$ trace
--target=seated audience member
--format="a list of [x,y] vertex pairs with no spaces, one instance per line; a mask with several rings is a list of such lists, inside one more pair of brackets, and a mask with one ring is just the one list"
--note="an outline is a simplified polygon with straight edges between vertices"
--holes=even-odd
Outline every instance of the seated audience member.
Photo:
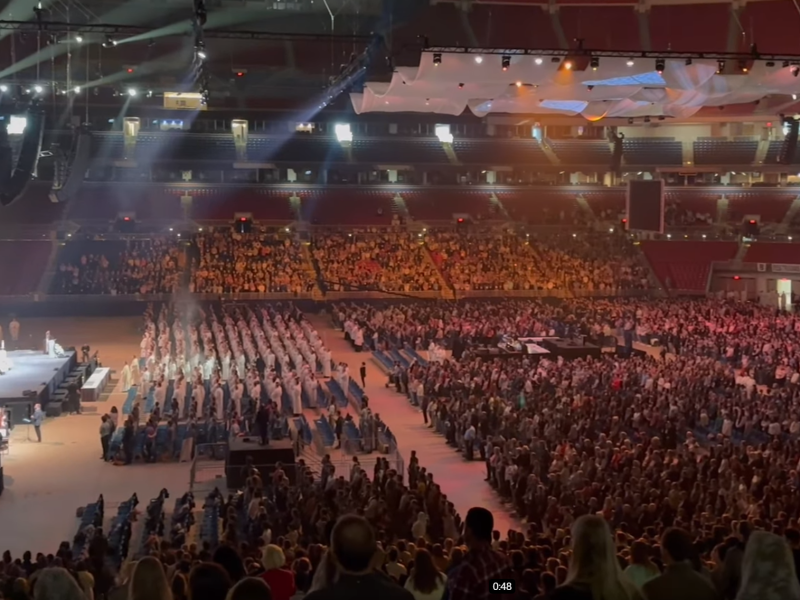
[[493,514],[485,508],[475,507],[468,511],[465,522],[464,541],[469,549],[458,569],[446,580],[449,600],[486,600],[492,596],[489,584],[492,579],[511,577],[511,572],[506,556],[491,548],[494,523]]
[[643,586],[642,590],[646,600],[668,600],[676,598],[683,600],[718,600],[718,594],[710,580],[696,570],[692,562],[695,552],[689,535],[681,529],[671,528],[666,531],[661,539],[661,549],[665,568],[664,573],[649,581]]
[[307,600],[376,600],[412,600],[414,596],[387,577],[373,568],[376,554],[378,549],[373,529],[367,520],[356,515],[345,515],[338,520],[331,533],[331,547],[329,551],[329,558],[325,568],[329,570],[327,577],[327,584],[306,596]]

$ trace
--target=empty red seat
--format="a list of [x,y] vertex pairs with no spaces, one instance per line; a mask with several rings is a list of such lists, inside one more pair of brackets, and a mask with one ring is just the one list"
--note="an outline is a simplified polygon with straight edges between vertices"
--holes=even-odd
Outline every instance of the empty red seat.
[[735,257],[738,247],[735,242],[656,241],[646,241],[641,243],[642,250],[662,284],[669,289],[694,292],[705,292],[713,262],[731,260]]

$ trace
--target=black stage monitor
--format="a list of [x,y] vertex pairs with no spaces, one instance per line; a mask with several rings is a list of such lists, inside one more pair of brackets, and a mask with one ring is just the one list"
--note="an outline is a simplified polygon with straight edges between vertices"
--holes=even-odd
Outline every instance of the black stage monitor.
[[628,231],[638,231],[664,233],[664,215],[665,205],[663,180],[636,180],[628,182],[628,186],[626,202],[627,227]]

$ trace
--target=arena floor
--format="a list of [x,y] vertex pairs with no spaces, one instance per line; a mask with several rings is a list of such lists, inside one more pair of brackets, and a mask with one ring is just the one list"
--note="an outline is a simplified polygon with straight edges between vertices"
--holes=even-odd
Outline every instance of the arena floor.
[[[114,405],[120,408],[125,396],[118,392],[118,377],[114,377],[117,387],[107,399],[87,408],[97,411],[46,420],[42,428],[43,443],[27,442],[27,427],[17,427],[12,435],[10,453],[0,457],[4,470],[5,491],[0,498],[0,550],[10,550],[15,556],[26,550],[53,552],[61,541],[72,540],[78,526],[74,510],[104,494],[107,516],[114,513],[116,505],[135,492],[144,504],[166,486],[173,498],[189,489],[189,463],[136,464],[126,467],[116,466],[100,461],[99,417]],[[366,359],[368,372],[366,390],[372,407],[392,428],[406,463],[411,450],[416,450],[422,464],[432,473],[444,492],[462,514],[472,506],[484,506],[494,511],[496,528],[504,532],[518,524],[484,480],[484,465],[479,461],[468,463],[440,437],[424,426],[421,415],[405,398],[384,387],[386,378],[367,355],[355,353],[345,341],[342,333],[333,329],[326,318],[311,315],[311,320],[333,352],[334,360],[347,362],[355,376],[362,360]],[[63,346],[91,345],[92,351],[99,350],[101,363],[119,373],[124,363],[139,352],[141,318],[62,318],[58,319],[28,319],[21,321],[21,338],[31,343],[42,338],[48,328]],[[32,429],[29,438],[36,440]]]

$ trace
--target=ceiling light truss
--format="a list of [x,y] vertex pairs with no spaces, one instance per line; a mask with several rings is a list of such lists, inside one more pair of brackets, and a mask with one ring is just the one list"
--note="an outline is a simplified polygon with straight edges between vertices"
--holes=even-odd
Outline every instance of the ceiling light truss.
[[[7,30],[23,32],[37,32],[41,31],[55,33],[114,35],[118,37],[129,37],[153,32],[155,28],[115,24],[80,24],[52,21],[44,21],[40,22],[0,20],[0,30]],[[321,34],[287,33],[217,29],[204,29],[204,38],[244,40],[328,42],[335,41],[369,44],[373,38],[369,35],[339,34]],[[177,31],[173,37],[195,36],[194,30],[190,28],[184,31]]]
[[451,54],[474,55],[496,55],[501,57],[526,56],[574,58],[583,56],[591,58],[624,58],[630,60],[637,58],[668,60],[672,59],[684,61],[693,59],[700,60],[704,59],[722,61],[746,61],[761,60],[771,62],[785,62],[795,64],[800,64],[800,54],[772,54],[756,52],[696,52],[674,51],[639,51],[641,52],[600,50],[585,48],[560,49],[548,48],[491,48],[452,46],[438,46],[422,47],[416,46],[423,51],[444,55]]

